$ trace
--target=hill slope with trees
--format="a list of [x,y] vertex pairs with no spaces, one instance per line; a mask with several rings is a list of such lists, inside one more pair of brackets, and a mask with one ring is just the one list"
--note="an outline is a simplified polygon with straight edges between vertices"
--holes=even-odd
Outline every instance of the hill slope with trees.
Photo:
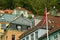
[[32,11],[36,16],[36,14],[39,15],[43,15],[43,13],[45,6],[46,6],[48,10],[50,10],[54,7],[52,6],[56,6],[56,8],[60,10],[60,1],[58,0],[0,0],[0,9],[14,9],[15,7],[19,7],[20,6],[25,8],[30,11]]

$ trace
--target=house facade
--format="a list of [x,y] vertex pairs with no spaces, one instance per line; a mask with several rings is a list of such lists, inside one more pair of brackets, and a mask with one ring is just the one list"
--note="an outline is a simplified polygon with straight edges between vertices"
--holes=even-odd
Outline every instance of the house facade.
[[5,32],[3,36],[2,37],[1,36],[2,40],[18,40],[18,37],[24,32],[20,30],[22,29],[17,27],[18,26],[20,27],[20,26],[15,24],[11,23],[10,23],[8,27],[6,28],[4,32]]
[[54,34],[53,32],[49,37],[50,40],[60,40],[60,29],[58,30],[56,30]]
[[19,37],[22,33],[23,35],[23,31],[24,32],[31,28],[31,22],[28,20],[22,17],[17,17],[19,18],[14,19],[14,21],[10,22],[10,23],[6,28],[4,32],[5,32],[3,36],[2,35],[2,40],[18,40]]
[[32,28],[22,34],[19,38],[19,40],[38,40],[38,38],[42,36],[42,35],[46,33],[46,29],[42,28],[39,27],[41,26],[36,26]]
[[3,36],[2,35],[2,40],[18,40],[19,36],[22,34],[24,34],[22,33],[30,28],[30,26],[18,24],[10,23],[8,27],[6,28],[4,32],[5,32]]
[[[60,28],[57,28],[57,31],[55,28],[53,32],[51,31],[49,31],[49,40],[60,40]],[[43,35],[43,36],[38,39],[40,40],[47,40],[47,39],[46,35]]]
[[1,40],[1,38],[4,34],[4,29],[6,29],[6,27],[10,24],[7,22],[0,22],[0,40]]
[[46,30],[44,29],[40,29],[36,30],[33,32],[29,34],[28,34],[20,39],[21,40],[38,40],[38,38],[42,36],[42,35],[46,33]]

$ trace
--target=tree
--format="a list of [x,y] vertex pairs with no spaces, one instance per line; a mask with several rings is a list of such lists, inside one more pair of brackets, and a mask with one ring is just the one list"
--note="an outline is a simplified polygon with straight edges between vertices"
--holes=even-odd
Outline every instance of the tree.
[[31,11],[36,15],[43,15],[43,13],[46,6],[48,10],[48,11],[52,9],[54,5],[55,6],[56,6],[57,9],[60,9],[60,8],[59,4],[60,6],[60,1],[54,0],[0,0],[0,9],[3,8],[1,9],[8,8],[13,9],[18,6],[24,7],[25,8],[30,11]]

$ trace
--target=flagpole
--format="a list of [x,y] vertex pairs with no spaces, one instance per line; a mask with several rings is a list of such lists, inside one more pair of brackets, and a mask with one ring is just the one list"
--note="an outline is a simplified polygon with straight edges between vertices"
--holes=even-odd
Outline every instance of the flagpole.
[[48,29],[48,24],[47,13],[47,7],[45,8],[46,12],[46,23],[47,35],[47,40],[49,40]]

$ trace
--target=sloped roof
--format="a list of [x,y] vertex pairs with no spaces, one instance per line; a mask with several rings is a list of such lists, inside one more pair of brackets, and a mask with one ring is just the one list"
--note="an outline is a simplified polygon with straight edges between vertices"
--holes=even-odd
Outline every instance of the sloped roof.
[[7,9],[6,8],[5,13],[10,14],[12,14],[13,10]]
[[17,16],[15,15],[4,14],[0,19],[0,23],[1,22],[3,17],[5,21],[6,22],[12,22],[15,17]]
[[20,18],[16,18],[18,19],[14,21],[11,23],[20,24],[26,25],[30,26],[31,25],[31,21],[29,19],[22,17],[18,17]]

